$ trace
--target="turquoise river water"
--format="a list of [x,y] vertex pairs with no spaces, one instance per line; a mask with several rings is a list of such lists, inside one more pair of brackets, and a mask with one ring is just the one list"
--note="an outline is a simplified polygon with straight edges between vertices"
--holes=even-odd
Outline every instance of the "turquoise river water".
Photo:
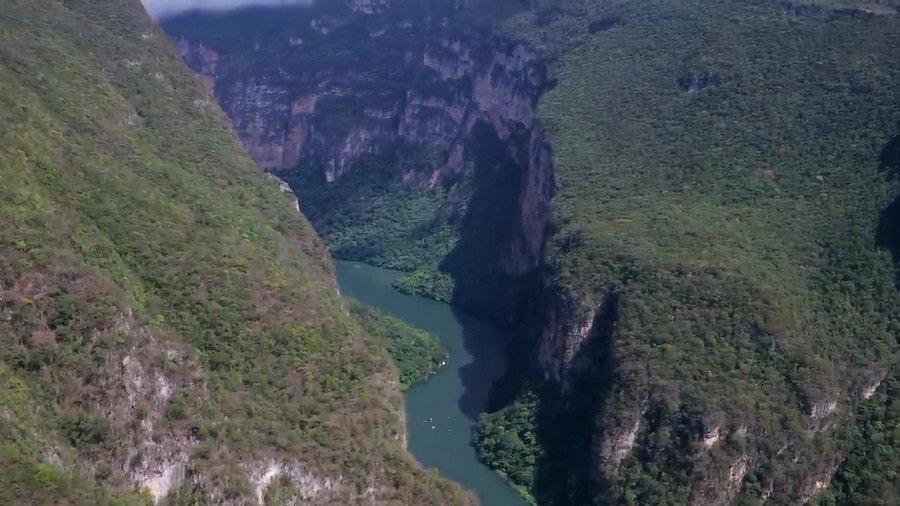
[[449,305],[420,297],[403,295],[392,288],[390,283],[402,273],[353,262],[336,261],[337,277],[342,293],[409,323],[438,337],[449,354],[446,365],[436,374],[423,383],[410,388],[406,394],[409,450],[425,468],[436,468],[446,477],[458,482],[477,495],[482,506],[527,506],[526,501],[497,475],[479,461],[471,444],[471,432],[478,415],[484,410],[490,384],[502,374],[505,367],[502,335],[485,323],[456,314]]

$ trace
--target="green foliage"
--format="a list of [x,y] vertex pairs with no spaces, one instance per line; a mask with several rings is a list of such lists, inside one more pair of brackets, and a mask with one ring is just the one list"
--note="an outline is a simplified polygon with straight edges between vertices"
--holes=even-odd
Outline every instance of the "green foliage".
[[370,307],[351,300],[351,315],[356,318],[367,332],[373,336],[384,340],[398,370],[401,384],[404,389],[424,380],[438,369],[447,357],[437,338],[398,319],[381,313]]
[[[169,433],[191,424],[222,457],[222,468],[235,467],[244,458],[300,459],[312,474],[335,476],[362,490],[374,481],[385,486],[385,500],[403,503],[422,494],[440,503],[465,500],[460,491],[448,483],[428,478],[397,445],[399,397],[371,379],[390,370],[388,350],[342,313],[327,252],[307,221],[293,209],[288,198],[246,158],[201,83],[174,55],[170,43],[150,21],[137,0],[103,1],[12,0],[4,3],[0,29],[0,285],[0,371],[10,369],[19,397],[0,389],[0,504],[109,504],[96,486],[130,482],[129,471],[108,463],[125,456],[139,419],[159,415],[154,427],[164,445]],[[121,394],[126,357],[149,371],[160,372],[182,389],[163,407],[138,407],[108,402]],[[72,469],[97,464],[92,483],[51,469],[39,462],[46,449],[58,447]],[[212,467],[205,469],[234,493],[248,493],[246,476]],[[14,412],[17,425],[8,429],[6,411]],[[172,355],[152,348],[161,343]]]
[[152,502],[134,495],[122,495],[117,497],[91,484],[81,476],[64,471],[49,464],[40,462],[34,457],[23,452],[21,448],[10,444],[2,444],[0,448],[0,467],[3,471],[0,475],[0,504],[21,504],[69,506],[80,505],[103,506],[149,506]]
[[[802,17],[774,2],[706,1],[607,2],[584,0],[565,3],[546,1],[507,20],[506,33],[531,40],[545,55],[557,57],[558,84],[540,102],[539,115],[554,146],[557,189],[553,205],[559,227],[547,249],[560,291],[589,308],[598,304],[598,294],[615,287],[621,298],[615,333],[616,381],[581,394],[583,399],[601,399],[583,422],[597,440],[641,417],[643,425],[634,450],[621,466],[609,465],[598,470],[612,491],[603,501],[633,497],[639,504],[688,503],[707,477],[746,451],[754,456],[760,482],[777,481],[774,502],[795,503],[822,460],[836,458],[838,435],[808,435],[811,405],[825,399],[854,407],[855,385],[875,371],[888,370],[896,355],[900,304],[890,257],[873,243],[880,213],[900,188],[878,171],[877,154],[900,125],[900,70],[892,63],[900,35],[896,17],[841,13]],[[716,452],[696,451],[704,423],[720,424],[732,433],[749,424],[750,437],[725,440]],[[773,440],[804,448],[797,464],[777,454]],[[690,91],[678,81],[708,74],[721,77],[710,86]],[[607,29],[591,32],[593,21],[620,19]],[[659,408],[659,418],[635,414]]]
[[424,148],[397,146],[375,154],[363,156],[343,176],[333,183],[326,183],[320,172],[304,167],[283,176],[297,193],[303,211],[315,225],[336,258],[365,262],[373,265],[411,272],[396,282],[397,288],[404,292],[449,302],[453,289],[451,278],[438,270],[438,264],[455,245],[456,235],[452,225],[442,210],[447,197],[446,192],[439,188],[419,187],[399,180],[397,168],[403,164],[426,155]]
[[394,288],[403,293],[409,295],[416,295],[430,298],[447,303],[451,301],[454,288],[454,283],[452,278],[448,274],[438,271],[432,266],[419,267],[414,271],[395,280],[392,284]]
[[857,413],[857,423],[843,428],[843,435],[847,450],[831,481],[830,486],[818,503],[824,506],[844,505],[849,504],[888,505],[900,495],[900,417],[900,379],[895,371],[878,388],[872,398],[861,404]]
[[[42,438],[49,420],[45,409],[35,402],[36,394],[4,364],[0,361],[0,470],[0,504],[81,505],[116,506],[148,506],[150,502],[129,492],[104,490],[92,483],[75,468],[66,470],[48,463],[45,455],[37,453],[47,444]],[[107,432],[104,421],[85,413],[81,413],[81,423],[76,419],[80,417],[74,414],[66,419],[72,421],[70,427],[82,426],[73,433],[78,433],[77,439],[87,444],[102,441]]]
[[165,414],[166,418],[170,420],[181,420],[187,417],[188,413],[188,406],[186,398],[181,394],[177,394],[170,398],[167,404]]
[[109,435],[109,424],[107,420],[101,416],[94,415],[82,411],[78,411],[63,417],[61,424],[61,432],[72,445],[79,449],[86,449],[104,443],[107,439]]
[[473,435],[473,442],[481,459],[522,492],[530,491],[534,485],[536,468],[541,452],[536,433],[536,419],[537,399],[534,394],[528,393],[512,404],[496,412],[482,414]]

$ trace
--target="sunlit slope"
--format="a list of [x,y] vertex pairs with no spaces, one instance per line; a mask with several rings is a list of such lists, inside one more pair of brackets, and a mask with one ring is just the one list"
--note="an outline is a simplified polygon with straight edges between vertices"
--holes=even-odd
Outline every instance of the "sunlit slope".
[[342,311],[327,253],[305,219],[296,212],[289,199],[245,157],[199,80],[183,66],[136,0],[105,1],[7,0],[0,9],[0,334],[0,382],[0,460],[7,471],[0,480],[0,502],[42,504],[101,504],[107,487],[129,502],[142,501],[135,490],[178,504],[301,500],[312,502],[454,503],[466,499],[458,489],[419,469],[401,448],[402,412],[396,374],[381,340],[369,337]]

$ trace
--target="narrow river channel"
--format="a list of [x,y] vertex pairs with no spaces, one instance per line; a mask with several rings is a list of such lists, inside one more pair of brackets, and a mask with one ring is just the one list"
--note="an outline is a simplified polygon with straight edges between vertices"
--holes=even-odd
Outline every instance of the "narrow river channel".
[[505,367],[502,338],[494,329],[482,322],[454,314],[449,305],[420,297],[403,295],[391,288],[391,282],[403,273],[352,262],[336,261],[337,279],[343,294],[405,321],[438,337],[450,355],[447,364],[426,382],[410,388],[405,395],[408,422],[409,450],[425,468],[436,468],[444,475],[476,493],[482,506],[526,506],[526,501],[497,475],[479,461],[470,443],[473,424],[484,408],[491,383],[502,374]]

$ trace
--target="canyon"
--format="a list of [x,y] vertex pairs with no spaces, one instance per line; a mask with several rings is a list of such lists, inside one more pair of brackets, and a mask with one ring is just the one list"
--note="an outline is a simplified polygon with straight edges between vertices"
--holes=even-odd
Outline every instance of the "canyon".
[[[841,466],[855,411],[889,374],[897,350],[888,322],[894,318],[891,264],[870,245],[878,214],[895,188],[876,174],[878,149],[859,152],[839,142],[838,125],[854,125],[864,144],[883,145],[898,114],[887,86],[857,87],[858,75],[877,82],[873,68],[844,71],[862,34],[854,16],[815,16],[780,3],[742,7],[739,33],[777,33],[766,20],[797,30],[832,48],[835,60],[807,68],[803,58],[753,38],[752,60],[741,60],[718,22],[733,13],[695,1],[688,6],[612,7],[586,1],[564,2],[513,18],[510,29],[488,29],[474,21],[484,3],[457,3],[451,8],[400,8],[404,3],[245,11],[257,24],[231,33],[239,18],[208,19],[197,13],[163,21],[185,63],[202,76],[250,156],[260,166],[291,183],[304,211],[329,241],[328,214],[347,211],[344,223],[361,224],[370,218],[361,177],[380,155],[391,161],[378,166],[386,193],[436,191],[440,198],[423,224],[441,223],[453,229],[453,243],[424,268],[451,277],[453,305],[511,331],[509,374],[494,387],[493,409],[500,418],[528,392],[537,393],[536,426],[521,429],[520,436],[539,440],[539,457],[527,486],[541,504],[585,504],[593,501],[657,503],[727,504],[742,500],[792,504],[818,501]],[[815,185],[839,182],[855,189],[867,180],[872,195],[853,204],[866,224],[846,232],[853,245],[818,228],[832,216],[834,194]],[[824,112],[827,93],[872,112],[880,126],[867,130],[845,110]],[[790,169],[822,163],[798,146],[822,144],[840,169],[814,176]],[[793,113],[783,116],[746,90],[756,71],[785,87],[757,83],[764,95]],[[889,41],[898,35],[888,15],[864,18]],[[795,120],[815,109],[814,121],[831,122],[819,139],[811,140],[811,128]],[[303,195],[343,185],[343,199],[306,199]],[[834,23],[849,39],[820,40],[821,24]],[[774,122],[790,135],[774,140],[755,134]],[[839,269],[867,282],[842,292]],[[778,94],[791,86],[805,87],[808,103]],[[805,55],[806,45],[774,34],[781,46]],[[715,41],[710,48],[684,34],[703,29]],[[867,321],[868,331],[845,329],[846,321]],[[661,56],[642,61],[641,42]],[[886,56],[888,47],[872,43],[871,54]],[[794,238],[769,234],[772,228],[794,231]],[[372,261],[361,246],[351,259]],[[866,258],[854,268],[843,263],[845,258]],[[883,303],[856,305],[856,301],[882,297]],[[665,40],[679,41],[669,56]],[[754,142],[772,150],[758,155]],[[755,107],[769,115],[743,114]],[[860,93],[875,95],[866,106]]]
[[[498,495],[549,505],[618,504],[885,504],[898,496],[900,393],[898,377],[900,180],[896,179],[900,124],[897,1],[867,7],[851,1],[627,0],[338,0],[213,12],[189,11],[153,22],[137,0],[9,0],[0,11],[0,340],[0,504],[474,504],[474,495],[428,467],[440,461],[448,476],[475,476]],[[449,358],[428,334],[343,298],[336,277],[386,307],[415,300],[406,313],[445,338]],[[447,444],[440,459],[412,458],[440,425]],[[410,385],[429,376],[446,399]],[[453,303],[453,308],[393,292],[391,288]],[[504,351],[482,336],[503,336]]]
[[[178,58],[170,42],[137,0],[105,1],[10,0],[0,6],[0,175],[3,197],[0,210],[0,504],[136,505],[177,504],[473,504],[474,498],[457,485],[424,470],[405,450],[406,426],[398,377],[385,337],[368,332],[347,312],[326,247],[288,194],[247,157],[202,83]],[[378,2],[359,2],[363,10]]]

